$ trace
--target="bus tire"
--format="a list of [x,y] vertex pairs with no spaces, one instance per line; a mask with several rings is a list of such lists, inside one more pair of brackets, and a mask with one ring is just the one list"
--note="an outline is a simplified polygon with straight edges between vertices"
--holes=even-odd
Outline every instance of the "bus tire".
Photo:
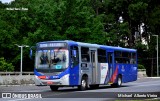
[[59,87],[57,86],[50,86],[50,89],[53,91],[57,91]]
[[123,86],[122,85],[122,76],[120,74],[117,79],[117,87]]
[[78,86],[78,89],[82,91],[86,90],[87,88],[88,82],[87,77],[82,77],[81,83],[82,84]]
[[122,76],[120,75],[118,75],[117,82],[111,85],[113,87],[118,87],[122,86]]

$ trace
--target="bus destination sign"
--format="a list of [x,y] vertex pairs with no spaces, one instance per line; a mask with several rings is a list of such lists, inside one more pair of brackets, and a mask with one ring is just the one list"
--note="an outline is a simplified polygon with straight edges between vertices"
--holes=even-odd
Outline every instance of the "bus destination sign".
[[40,48],[53,47],[66,47],[66,43],[40,43],[39,46]]

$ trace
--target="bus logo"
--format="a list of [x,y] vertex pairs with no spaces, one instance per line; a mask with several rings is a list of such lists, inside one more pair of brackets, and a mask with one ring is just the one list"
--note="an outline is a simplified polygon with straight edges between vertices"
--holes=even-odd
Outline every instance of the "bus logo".
[[59,78],[59,76],[53,76],[53,78]]
[[49,79],[49,76],[46,76],[46,79]]

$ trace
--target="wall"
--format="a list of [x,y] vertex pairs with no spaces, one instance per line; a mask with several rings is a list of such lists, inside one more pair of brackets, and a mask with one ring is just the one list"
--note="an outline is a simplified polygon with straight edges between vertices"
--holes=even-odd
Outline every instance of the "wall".
[[34,84],[34,75],[21,75],[23,76],[19,75],[10,75],[4,76],[5,75],[1,76],[0,77],[0,85],[18,85],[23,84],[21,85],[26,84]]

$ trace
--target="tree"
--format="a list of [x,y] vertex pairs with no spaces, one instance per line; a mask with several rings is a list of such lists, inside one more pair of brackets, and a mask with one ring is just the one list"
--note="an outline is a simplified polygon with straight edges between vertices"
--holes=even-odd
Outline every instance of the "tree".
[[[103,44],[105,40],[101,40],[103,39],[101,38],[105,36],[105,32],[103,32],[103,15],[99,15],[97,16],[95,12],[92,8],[90,4],[91,0],[56,0],[52,1],[48,0],[15,0],[17,1],[13,1],[11,4],[7,4],[6,3],[7,7],[20,8],[28,8],[28,11],[18,10],[9,11],[4,8],[4,9],[0,11],[1,15],[0,17],[1,17],[0,23],[4,26],[1,26],[0,31],[1,36],[0,36],[2,48],[1,46],[2,53],[0,54],[5,57],[10,62],[14,63],[16,70],[18,70],[20,57],[19,50],[15,45],[16,44],[26,44],[30,46],[34,46],[37,42],[43,41],[58,40],[70,40],[86,42]],[[24,70],[26,70],[29,64],[25,64],[29,62],[28,55],[26,55],[29,49],[25,49],[24,52],[24,63]],[[32,66],[34,66],[33,63]]]
[[0,71],[14,71],[14,65],[13,67],[12,63],[7,63],[5,59],[2,57],[0,59]]

